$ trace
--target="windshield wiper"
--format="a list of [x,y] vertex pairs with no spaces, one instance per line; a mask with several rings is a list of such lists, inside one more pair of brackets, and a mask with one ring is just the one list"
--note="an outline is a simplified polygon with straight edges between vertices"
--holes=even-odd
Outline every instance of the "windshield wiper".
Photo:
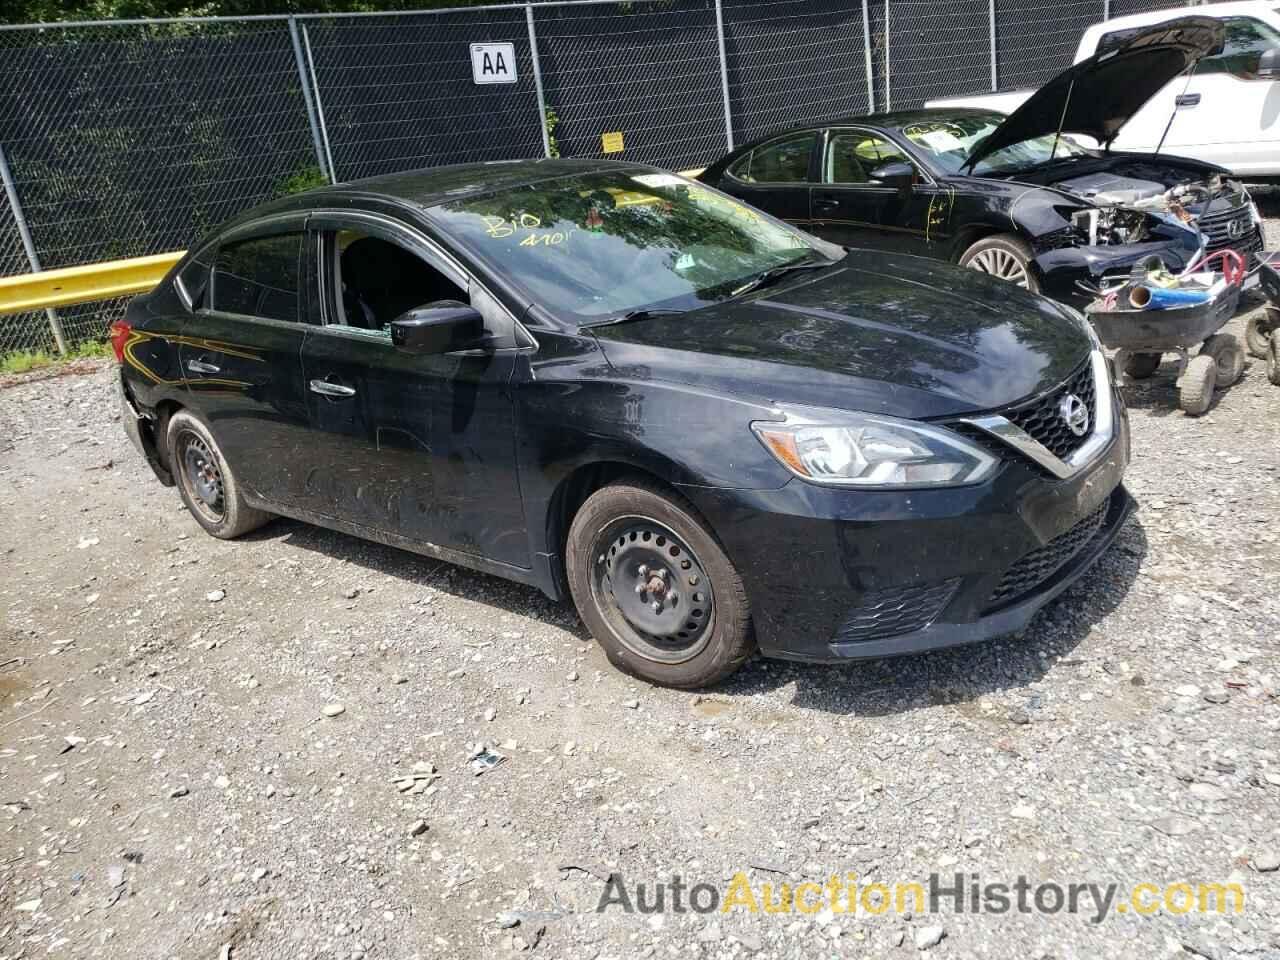
[[679,316],[689,311],[673,309],[656,309],[642,308],[627,312],[621,315],[581,325],[584,328],[590,328],[617,325],[641,321],[664,316]]
[[729,297],[735,298],[775,282],[790,273],[797,271],[826,268],[840,261],[836,260],[816,260],[809,258],[799,260],[772,268],[766,270],[731,291]]

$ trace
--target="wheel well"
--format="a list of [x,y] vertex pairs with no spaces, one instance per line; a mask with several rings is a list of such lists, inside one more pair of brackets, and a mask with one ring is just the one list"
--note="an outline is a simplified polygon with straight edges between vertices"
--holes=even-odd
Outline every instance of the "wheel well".
[[971,224],[960,229],[954,237],[950,258],[951,262],[958,262],[963,253],[976,242],[985,238],[1011,232],[986,224]]
[[565,557],[568,532],[578,510],[593,493],[607,485],[625,477],[638,477],[667,487],[664,479],[648,471],[623,462],[603,461],[580,466],[560,482],[553,494],[547,513],[546,549],[555,555],[554,574],[558,588],[564,597],[569,595],[565,568]]
[[151,424],[152,440],[157,457],[162,465],[172,474],[172,465],[169,461],[168,445],[165,441],[169,420],[183,405],[174,400],[166,399],[158,402],[154,409],[155,417]]

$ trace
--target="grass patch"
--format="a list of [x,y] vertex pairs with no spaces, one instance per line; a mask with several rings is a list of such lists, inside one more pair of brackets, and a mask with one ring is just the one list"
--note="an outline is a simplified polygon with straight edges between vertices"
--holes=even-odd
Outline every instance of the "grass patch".
[[23,350],[0,355],[0,374],[22,374],[41,368],[82,359],[104,357],[111,355],[110,343],[104,341],[86,341],[72,346],[65,356],[43,350],[29,351]]

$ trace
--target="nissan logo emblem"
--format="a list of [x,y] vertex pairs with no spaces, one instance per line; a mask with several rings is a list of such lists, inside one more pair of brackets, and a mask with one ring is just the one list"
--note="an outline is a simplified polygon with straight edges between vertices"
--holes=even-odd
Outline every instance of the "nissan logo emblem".
[[1227,234],[1230,239],[1239,239],[1245,234],[1247,227],[1243,219],[1237,219],[1229,222],[1227,226]]
[[1068,394],[1061,399],[1059,406],[1059,411],[1061,418],[1074,435],[1078,437],[1084,436],[1088,431],[1090,423],[1090,415],[1088,407],[1082,399],[1073,394]]

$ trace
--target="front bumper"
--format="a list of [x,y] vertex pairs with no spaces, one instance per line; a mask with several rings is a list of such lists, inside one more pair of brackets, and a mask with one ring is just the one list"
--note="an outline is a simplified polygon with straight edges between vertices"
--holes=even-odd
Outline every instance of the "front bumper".
[[1117,397],[1115,429],[1111,443],[1091,464],[1067,480],[1058,480],[1018,456],[1011,456],[993,478],[980,485],[943,490],[872,493],[824,488],[797,479],[774,491],[684,489],[712,525],[745,582],[760,651],[767,656],[824,662],[892,656],[985,640],[1021,630],[1039,610],[1085,572],[1111,545],[1135,506],[1121,482],[1129,457],[1128,420]]

